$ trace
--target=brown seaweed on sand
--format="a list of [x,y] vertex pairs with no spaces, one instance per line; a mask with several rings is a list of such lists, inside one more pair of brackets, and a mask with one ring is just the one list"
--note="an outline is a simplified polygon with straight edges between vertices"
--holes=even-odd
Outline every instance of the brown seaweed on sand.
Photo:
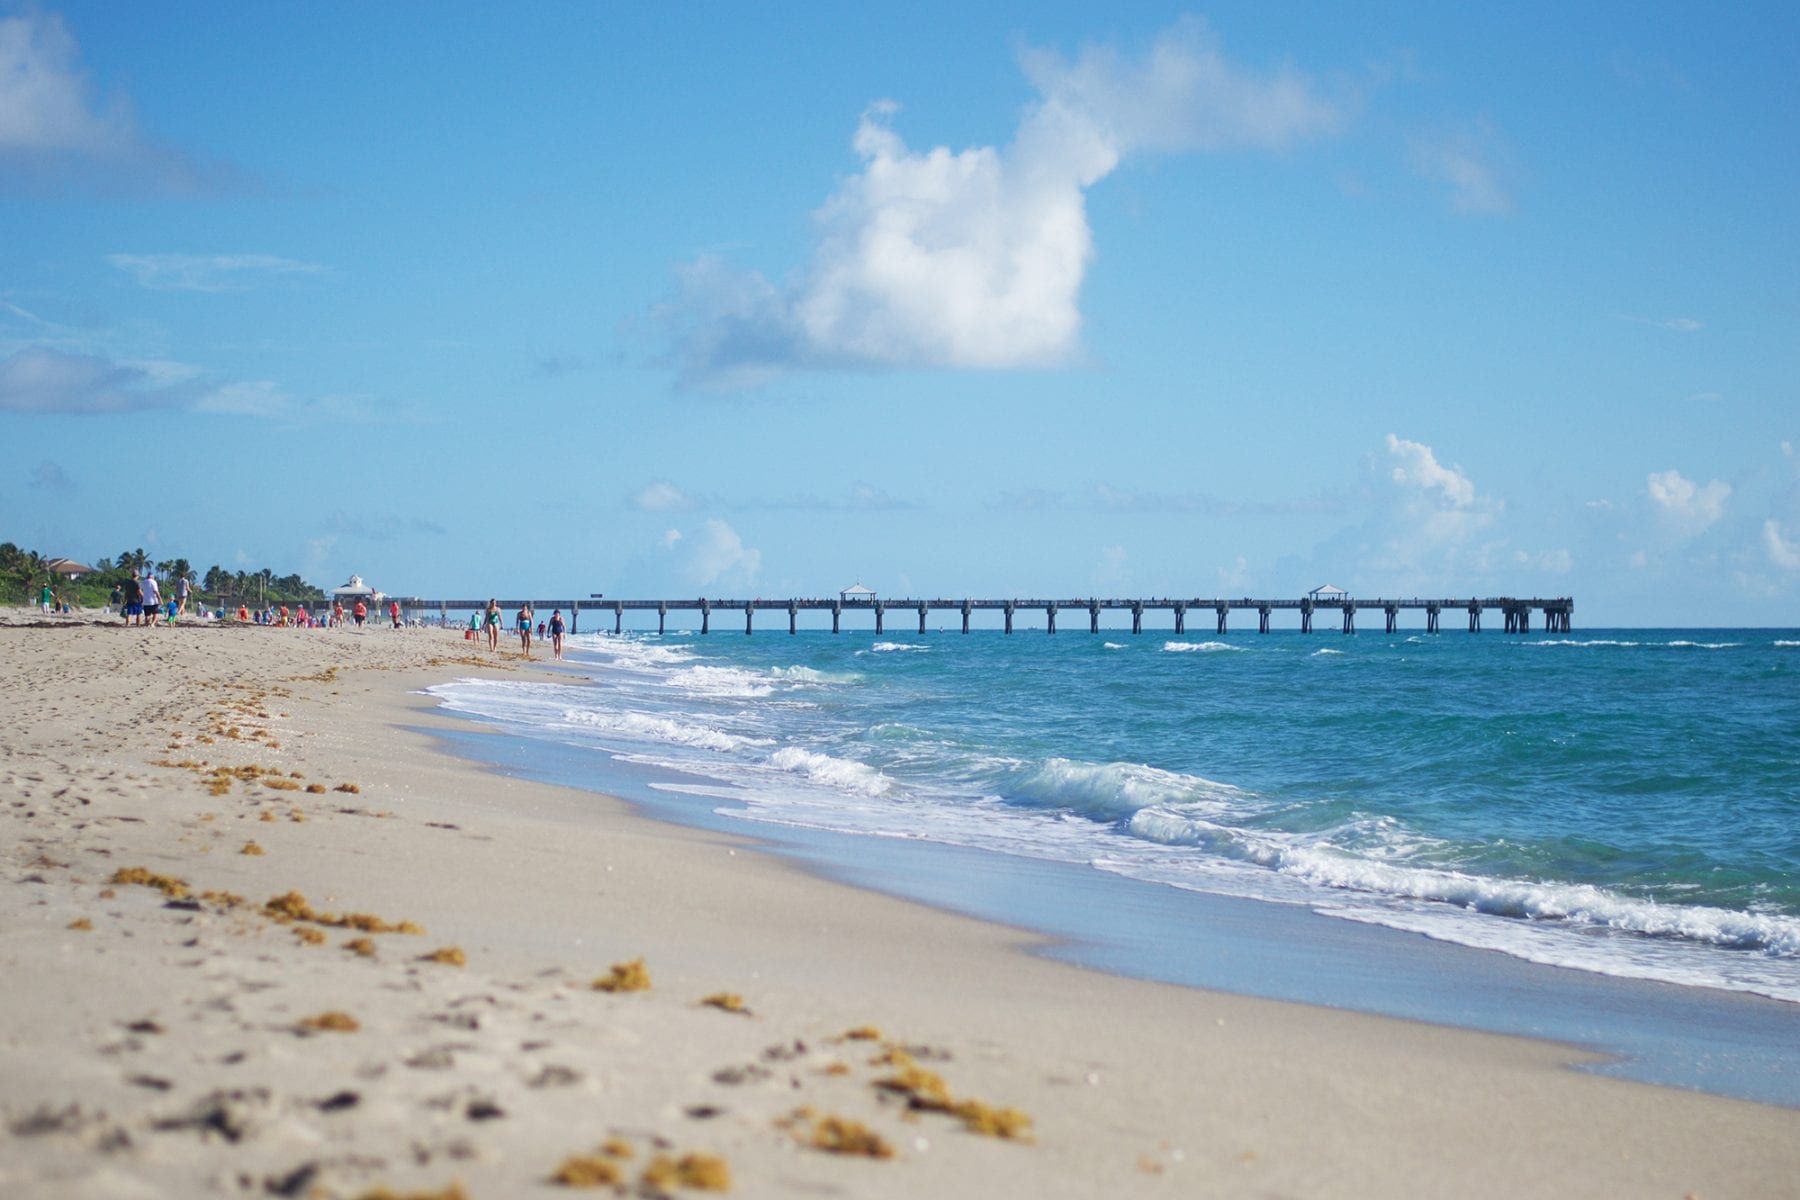
[[460,967],[466,965],[467,957],[464,951],[458,946],[446,946],[427,954],[420,956],[419,961],[429,962]]
[[677,1186],[706,1191],[729,1191],[731,1186],[731,1177],[727,1161],[720,1156],[701,1153],[689,1153],[678,1157],[665,1154],[658,1154],[643,1172],[640,1182],[642,1187],[654,1193],[666,1194]]
[[739,994],[730,992],[720,992],[705,997],[700,1003],[704,1006],[710,1006],[729,1013],[751,1016],[750,1011]]
[[332,1032],[357,1032],[360,1028],[360,1024],[353,1016],[340,1010],[330,1010],[325,1012],[306,1017],[297,1022],[297,1027],[302,1031]]
[[613,964],[608,975],[595,979],[591,985],[592,989],[614,993],[644,991],[651,989],[651,978],[641,957],[629,962]]
[[171,899],[179,900],[187,898],[191,892],[185,881],[168,875],[156,873],[142,867],[120,868],[108,881],[117,885],[139,885],[155,888]]
[[550,1181],[561,1186],[576,1188],[619,1187],[625,1182],[624,1174],[615,1162],[597,1155],[573,1155],[563,1161],[550,1177]]

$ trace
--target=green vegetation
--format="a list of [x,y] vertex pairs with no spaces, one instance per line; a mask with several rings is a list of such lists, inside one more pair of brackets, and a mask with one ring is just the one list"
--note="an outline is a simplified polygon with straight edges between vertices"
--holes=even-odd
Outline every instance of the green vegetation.
[[194,579],[199,601],[209,605],[315,602],[325,599],[323,591],[295,574],[276,576],[270,568],[259,572],[229,571],[215,564],[202,575],[184,557],[154,560],[141,548],[124,551],[115,558],[103,558],[88,564],[94,571],[71,580],[67,574],[53,574],[49,568],[53,560],[8,542],[0,544],[0,604],[38,604],[42,587],[48,582],[58,600],[86,609],[107,607],[113,588],[149,566],[154,568],[166,598],[174,595],[176,580],[184,576]]

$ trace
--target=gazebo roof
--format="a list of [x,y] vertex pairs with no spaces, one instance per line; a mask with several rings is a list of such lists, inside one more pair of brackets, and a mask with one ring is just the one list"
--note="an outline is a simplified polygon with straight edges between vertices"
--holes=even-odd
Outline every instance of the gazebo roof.
[[875,591],[862,585],[859,582],[839,592],[842,597],[859,596],[872,596],[876,595]]
[[1315,597],[1322,596],[1341,596],[1349,594],[1344,590],[1329,584],[1325,584],[1311,590],[1308,594]]

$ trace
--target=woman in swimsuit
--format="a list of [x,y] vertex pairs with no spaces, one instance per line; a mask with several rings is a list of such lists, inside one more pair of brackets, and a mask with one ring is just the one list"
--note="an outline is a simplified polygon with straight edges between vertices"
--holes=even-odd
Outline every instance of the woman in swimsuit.
[[525,657],[530,658],[531,654],[532,624],[533,618],[531,609],[528,603],[519,609],[516,618],[517,628]]

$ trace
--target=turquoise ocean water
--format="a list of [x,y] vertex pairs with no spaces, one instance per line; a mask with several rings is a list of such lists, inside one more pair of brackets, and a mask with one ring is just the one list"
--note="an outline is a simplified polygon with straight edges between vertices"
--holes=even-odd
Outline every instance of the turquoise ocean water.
[[1550,635],[1272,632],[1216,636],[1038,631],[903,635],[816,631],[574,637],[567,676],[448,683],[430,690],[447,707],[560,747],[562,769],[599,790],[649,789],[743,831],[808,830],[961,848],[958,853],[1050,862],[1158,887],[1269,903],[1594,974],[1800,1001],[1800,632],[1635,630]]

